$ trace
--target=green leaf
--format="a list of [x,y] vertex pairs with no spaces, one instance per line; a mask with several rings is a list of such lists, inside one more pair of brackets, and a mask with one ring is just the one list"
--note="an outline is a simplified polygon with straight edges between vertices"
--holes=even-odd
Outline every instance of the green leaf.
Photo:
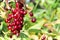
[[39,3],[41,1],[39,0],[35,0],[35,3]]
[[0,18],[0,22],[2,22],[4,20],[1,16]]
[[11,1],[10,3],[9,1],[10,6],[13,8],[17,7],[15,6],[15,2]]
[[21,38],[27,38],[29,37],[25,34],[21,32],[20,35]]
[[8,31],[7,26],[7,25],[3,20],[2,28],[3,26],[2,31],[7,32]]
[[2,37],[0,37],[0,40],[4,40],[4,38]]
[[45,20],[42,20],[38,21],[38,23],[30,27],[28,30],[33,29],[41,29],[41,28],[45,22]]
[[0,29],[1,32],[3,28],[3,22],[1,22]]
[[32,2],[28,4],[28,6],[33,8],[34,6]]
[[27,32],[31,33],[32,32],[38,33],[42,33],[41,30],[35,29],[31,29]]
[[9,37],[6,35],[4,35],[4,40],[9,40]]

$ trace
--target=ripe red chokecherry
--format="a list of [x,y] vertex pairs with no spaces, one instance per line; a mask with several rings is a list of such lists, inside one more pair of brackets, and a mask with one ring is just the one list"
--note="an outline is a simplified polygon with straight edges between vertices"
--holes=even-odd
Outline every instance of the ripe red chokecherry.
[[[24,24],[23,25],[24,21],[24,18],[27,13],[27,11],[23,9],[23,4],[18,4],[20,3],[16,2],[16,8],[12,10],[12,13],[8,15],[8,18],[6,19],[6,23],[9,23],[8,28],[8,30],[11,30],[11,33],[16,34],[14,35],[19,36],[20,32],[21,29],[22,31],[22,28]],[[33,23],[36,22],[36,18],[33,18],[31,20]],[[29,13],[31,17],[33,16],[33,13],[31,12]]]
[[8,17],[7,20],[11,20],[12,18],[13,17]]
[[19,18],[20,16],[19,12],[17,12],[14,16],[15,19]]
[[9,17],[13,14],[8,14],[8,18]]
[[18,18],[22,21],[23,19],[23,17]]
[[20,11],[20,14],[23,14],[24,12],[25,11]]
[[14,22],[10,24],[13,26],[15,26],[15,22]]
[[46,36],[43,36],[41,40],[45,40],[46,38]]
[[36,22],[36,18],[32,18],[31,21],[31,22],[35,23],[33,22]]
[[31,12],[29,13],[32,18],[33,14],[33,13]]
[[27,13],[27,11],[24,11],[23,14],[26,15]]
[[10,26],[8,26],[8,30],[12,30],[12,27]]
[[13,34],[16,34],[17,33],[16,29],[14,32],[13,30]]
[[14,19],[14,22],[18,21],[16,20],[18,19]]
[[16,24],[19,25],[20,24],[19,21],[16,21]]
[[21,34],[17,32],[16,35],[17,37]]
[[7,18],[5,21],[5,22],[9,23],[10,22]]
[[12,27],[14,27],[14,29],[15,31],[18,27],[16,25]]
[[17,1],[16,3],[16,7],[19,7],[19,3]]
[[12,12],[14,14],[18,11],[15,9],[13,9]]

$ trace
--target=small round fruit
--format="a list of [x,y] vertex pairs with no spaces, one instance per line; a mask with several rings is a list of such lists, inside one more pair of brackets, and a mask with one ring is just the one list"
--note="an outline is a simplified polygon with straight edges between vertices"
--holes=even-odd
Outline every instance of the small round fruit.
[[19,3],[17,1],[16,3],[16,7],[19,7]]
[[17,32],[16,30],[11,33],[15,34],[17,33]]
[[7,23],[11,22],[7,19],[4,21]]
[[31,21],[31,22],[35,23],[36,22],[36,18],[32,18]]
[[8,30],[12,30],[12,27],[10,26],[8,26]]
[[17,32],[16,35],[17,37],[21,34]]
[[11,11],[13,12],[12,13],[14,14],[18,11],[15,9]]
[[32,18],[33,14],[31,11],[29,14]]

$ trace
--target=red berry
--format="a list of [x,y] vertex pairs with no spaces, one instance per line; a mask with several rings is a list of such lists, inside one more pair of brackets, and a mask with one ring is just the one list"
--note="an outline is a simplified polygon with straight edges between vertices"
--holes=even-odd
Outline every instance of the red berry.
[[16,34],[17,33],[16,29],[14,32],[13,30],[13,34]]
[[10,26],[8,26],[8,30],[12,30],[12,27]]
[[9,23],[10,22],[7,18],[5,21],[5,22]]
[[16,7],[19,7],[19,3],[17,1],[16,3]]
[[19,16],[18,11],[14,16],[15,19],[18,19],[20,15]]
[[16,33],[17,38],[20,34],[21,33]]
[[23,19],[23,17],[20,17],[21,22]]
[[16,21],[16,24],[19,25],[19,21]]
[[11,20],[12,18],[13,17],[8,17],[7,20]]
[[8,14],[8,18],[9,17],[13,14]]
[[15,24],[14,29],[15,30],[18,28]]
[[21,11],[20,10],[20,14],[23,14],[25,12]]
[[20,8],[16,7],[16,11],[19,11],[19,9]]
[[26,15],[27,13],[27,11],[24,11],[23,14]]
[[47,38],[44,36],[43,35],[42,40],[45,40]]
[[11,11],[13,12],[12,13],[14,14],[18,11],[15,9]]
[[12,35],[10,35],[10,38],[12,38]]
[[23,24],[23,21],[20,21],[20,24]]
[[36,22],[36,18],[32,18],[31,20],[33,23]]
[[16,20],[18,19],[14,19],[14,22],[18,21]]
[[13,21],[12,26],[15,26],[15,22],[14,23]]
[[12,27],[11,33],[12,32],[15,31]]
[[31,12],[29,13],[32,18],[33,14],[33,13]]
[[21,13],[20,17],[24,17],[23,13],[22,15]]

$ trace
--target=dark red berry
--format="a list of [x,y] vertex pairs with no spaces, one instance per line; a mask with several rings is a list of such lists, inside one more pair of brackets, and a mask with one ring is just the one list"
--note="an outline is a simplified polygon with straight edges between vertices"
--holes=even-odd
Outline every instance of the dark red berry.
[[20,24],[19,21],[16,21],[16,24],[19,25]]
[[10,35],[10,38],[12,38],[12,35]]
[[20,14],[23,14],[24,12],[25,11],[20,11]]
[[36,22],[36,18],[32,18],[31,20],[33,23]]
[[13,17],[8,17],[7,20],[11,20],[12,18]]
[[23,14],[26,15],[27,13],[27,11],[24,11]]
[[21,33],[16,33],[17,38],[20,34]]
[[4,21],[7,23],[11,22],[7,19]]
[[18,21],[16,20],[18,19],[14,19],[14,22]]
[[16,24],[14,27],[14,30],[18,29],[17,28]]
[[44,35],[41,40],[45,40],[46,38]]
[[19,7],[19,3],[17,1],[16,3],[16,7]]
[[29,13],[32,18],[33,14],[33,13],[31,12]]
[[23,17],[18,18],[22,21],[23,19]]
[[20,24],[23,24],[23,21],[20,21]]
[[13,12],[12,13],[14,14],[18,11],[15,9],[11,11]]
[[8,26],[8,30],[12,30],[12,27],[10,26]]
[[15,22],[14,23],[13,21],[12,26],[15,26]]
[[8,14],[8,18],[9,17],[13,14]]
[[13,30],[13,34],[16,34],[17,33],[16,29],[14,32]]

